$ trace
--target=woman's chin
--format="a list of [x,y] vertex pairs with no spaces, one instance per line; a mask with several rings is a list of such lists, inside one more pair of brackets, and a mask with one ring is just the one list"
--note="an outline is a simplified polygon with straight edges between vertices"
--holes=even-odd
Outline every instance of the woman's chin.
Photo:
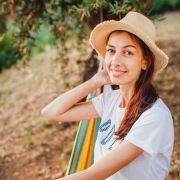
[[125,80],[120,80],[113,78],[111,78],[111,80],[112,84],[117,85],[122,85],[127,83],[123,81]]

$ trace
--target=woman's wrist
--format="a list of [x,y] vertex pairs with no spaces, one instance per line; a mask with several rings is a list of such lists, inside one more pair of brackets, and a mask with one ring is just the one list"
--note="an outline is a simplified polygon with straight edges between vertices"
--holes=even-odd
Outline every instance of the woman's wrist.
[[98,77],[95,75],[89,80],[92,81],[93,84],[95,85],[96,89],[101,88],[99,87],[103,86],[102,80],[101,82]]

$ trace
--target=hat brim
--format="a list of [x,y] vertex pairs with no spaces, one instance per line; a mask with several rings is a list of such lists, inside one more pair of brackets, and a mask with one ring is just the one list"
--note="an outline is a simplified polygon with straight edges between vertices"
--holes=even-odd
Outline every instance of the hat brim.
[[106,50],[106,42],[109,35],[112,31],[119,30],[123,30],[131,33],[134,34],[140,38],[149,48],[154,55],[155,57],[155,61],[154,68],[155,73],[162,71],[167,65],[168,63],[168,56],[155,44],[153,40],[142,31],[134,26],[130,25],[120,21],[110,20],[112,21],[104,21],[104,22],[99,24],[95,27],[91,33],[89,41],[93,48],[104,58],[105,58]]

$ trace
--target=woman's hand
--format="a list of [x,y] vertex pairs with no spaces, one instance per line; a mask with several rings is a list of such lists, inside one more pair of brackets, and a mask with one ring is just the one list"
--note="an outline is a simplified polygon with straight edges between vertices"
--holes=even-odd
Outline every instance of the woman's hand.
[[92,78],[96,80],[100,85],[100,86],[107,85],[112,85],[112,83],[110,79],[109,75],[106,69],[104,69],[94,75]]

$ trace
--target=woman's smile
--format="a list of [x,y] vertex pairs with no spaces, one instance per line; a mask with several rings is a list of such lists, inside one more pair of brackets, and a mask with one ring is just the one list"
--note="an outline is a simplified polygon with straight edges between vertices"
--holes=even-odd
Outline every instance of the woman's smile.
[[125,74],[127,71],[114,69],[110,69],[110,73],[111,73],[113,77],[119,77]]

